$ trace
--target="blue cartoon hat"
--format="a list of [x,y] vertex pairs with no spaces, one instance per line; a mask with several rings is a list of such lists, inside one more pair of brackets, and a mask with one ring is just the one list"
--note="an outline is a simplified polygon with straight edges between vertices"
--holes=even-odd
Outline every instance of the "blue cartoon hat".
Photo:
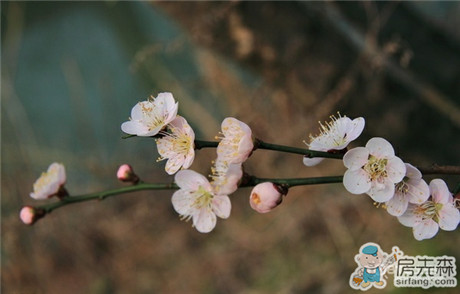
[[362,249],[362,253],[371,255],[376,256],[377,256],[378,249],[377,247],[372,245],[369,245],[367,246]]

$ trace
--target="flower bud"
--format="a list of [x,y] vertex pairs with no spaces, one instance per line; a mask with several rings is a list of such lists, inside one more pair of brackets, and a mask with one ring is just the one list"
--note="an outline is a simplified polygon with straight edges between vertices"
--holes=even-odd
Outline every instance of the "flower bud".
[[20,211],[20,215],[19,215],[22,222],[27,225],[31,225],[35,223],[38,219],[42,218],[46,213],[43,209],[38,209],[31,206],[24,206]]
[[139,182],[139,178],[134,172],[132,168],[129,164],[124,164],[120,166],[117,172],[117,177],[120,181],[125,182],[131,182],[134,184],[135,184]]
[[282,202],[282,197],[286,195],[288,191],[285,187],[280,186],[270,182],[265,182],[255,186],[252,191],[249,199],[250,205],[253,209],[260,213],[266,213],[270,211],[277,206]]

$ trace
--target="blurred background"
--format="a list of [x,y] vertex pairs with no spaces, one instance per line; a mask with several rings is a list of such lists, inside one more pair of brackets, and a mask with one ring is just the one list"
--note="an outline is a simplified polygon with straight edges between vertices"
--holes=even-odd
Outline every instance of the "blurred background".
[[[142,192],[69,206],[55,211],[31,227],[21,224],[18,217],[20,206],[40,204],[29,197],[34,181],[54,161],[64,163],[67,171],[67,187],[72,196],[121,186],[115,175],[119,164],[129,163],[146,182],[171,182],[174,178],[164,173],[164,162],[156,163],[157,153],[153,140],[136,138],[123,141],[120,124],[127,119],[134,104],[160,92],[171,91],[179,104],[179,113],[186,117],[200,139],[213,140],[224,117],[233,116],[247,123],[257,137],[268,142],[301,147],[310,134],[318,134],[318,124],[337,112],[352,118],[363,116],[366,120],[365,132],[351,146],[364,145],[369,138],[379,136],[391,141],[401,159],[419,166],[460,164],[460,2],[129,2],[119,1],[89,2],[1,2],[2,75],[1,90],[2,293],[353,293],[347,282],[357,266],[353,259],[362,244],[375,241],[388,253],[395,244],[408,255],[450,255],[460,259],[459,232],[440,232],[434,239],[417,242],[410,231],[382,209],[375,208],[369,196],[348,194],[341,184],[292,188],[280,207],[265,216],[252,211],[248,204],[249,188],[241,189],[232,195],[232,216],[227,220],[220,220],[211,234],[200,234],[187,223],[180,221],[170,202],[171,191]],[[262,177],[304,177],[343,174],[345,169],[340,161],[330,160],[311,168],[304,167],[301,156],[260,150],[245,163],[246,172]],[[199,152],[191,168],[207,175],[216,150],[206,149]],[[370,293],[417,293],[422,289],[396,289],[390,275],[385,290],[370,289]],[[457,293],[458,289],[430,288],[432,292]],[[446,177],[451,190],[459,181],[459,177]]]

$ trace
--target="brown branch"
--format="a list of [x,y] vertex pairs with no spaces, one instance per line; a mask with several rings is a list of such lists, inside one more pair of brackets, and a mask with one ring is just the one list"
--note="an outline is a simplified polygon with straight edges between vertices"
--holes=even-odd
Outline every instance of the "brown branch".
[[441,174],[460,175],[460,166],[442,166],[435,164],[431,165],[433,166],[425,167],[418,167],[419,171],[424,175]]

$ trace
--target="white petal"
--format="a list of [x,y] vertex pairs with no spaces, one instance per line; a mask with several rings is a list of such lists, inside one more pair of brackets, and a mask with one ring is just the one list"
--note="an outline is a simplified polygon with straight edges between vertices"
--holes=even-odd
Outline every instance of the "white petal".
[[148,128],[146,126],[139,122],[134,120],[130,121],[129,121],[122,123],[121,128],[124,133],[135,135],[142,134],[148,132]]
[[412,165],[408,163],[405,163],[406,169],[406,176],[411,179],[420,179],[422,178],[422,174],[421,173],[417,168]]
[[399,183],[404,177],[406,173],[406,166],[402,160],[398,157],[393,157],[388,160],[386,167],[387,175],[387,176],[389,180],[393,183]]
[[392,146],[388,141],[384,139],[379,137],[375,137],[375,138],[370,139],[366,145],[366,148],[369,150],[370,154],[371,154],[378,158],[390,158],[394,156],[394,150]]
[[343,160],[344,166],[348,168],[348,169],[355,170],[359,169],[367,163],[369,156],[369,152],[366,148],[362,147],[357,147],[355,148],[350,150],[344,155]]
[[225,219],[229,217],[230,216],[231,208],[231,204],[230,200],[228,196],[223,195],[221,196],[215,196],[212,201],[212,205],[214,213],[219,217]]
[[182,166],[184,169],[188,169],[192,164],[194,160],[195,154],[194,150],[192,150],[194,149],[190,150],[186,157],[184,162]]
[[344,187],[345,185],[346,190],[353,194],[361,194],[366,192],[370,189],[371,185],[371,181],[370,183],[367,173],[364,170],[360,169],[356,170],[347,170],[344,175],[343,181]]
[[171,175],[177,172],[181,167],[184,161],[184,157],[179,155],[180,156],[176,156],[169,158],[167,162],[165,167],[165,171],[170,175]]
[[213,230],[216,224],[216,216],[214,212],[212,212],[209,208],[205,207],[197,211],[193,216],[193,224],[198,231],[202,233],[207,233]]
[[409,202],[416,204],[420,204],[426,201],[429,197],[430,193],[428,185],[423,179],[415,180],[410,179],[407,181],[408,189],[407,195],[409,198]]
[[456,229],[460,221],[460,214],[459,210],[452,205],[450,204],[444,204],[443,208],[440,210],[439,215],[439,225],[441,229],[448,231],[452,231]]
[[148,104],[151,108],[152,107],[154,106],[148,101],[138,102],[132,109],[131,112],[131,119],[134,120],[140,120],[143,118],[142,105]]
[[203,187],[204,189],[208,191],[212,191],[212,188],[208,180],[202,175],[192,170],[186,169],[188,170],[182,170],[178,172],[175,176],[175,183],[182,189],[193,191],[194,191],[198,190],[199,186]]
[[413,227],[420,222],[421,218],[419,215],[414,213],[414,212],[417,207],[417,206],[413,204],[409,204],[406,210],[403,215],[399,216],[398,217],[399,222],[403,225],[409,227]]
[[408,199],[401,194],[400,193],[396,193],[390,200],[386,202],[387,210],[388,213],[394,216],[401,216],[406,210],[408,206]]
[[183,190],[179,190],[175,192],[174,193],[171,200],[171,201],[176,212],[182,215],[188,215],[191,213],[192,209],[191,209],[195,199],[188,191]]
[[360,117],[359,117],[350,122],[349,129],[349,130],[347,133],[347,141],[349,142],[354,140],[360,136],[363,130],[365,125],[365,121],[364,118]]
[[393,197],[395,190],[395,184],[388,180],[386,180],[382,183],[378,183],[374,182],[373,181],[370,189],[367,193],[374,201],[379,202],[384,202],[388,201]]
[[176,128],[181,129],[186,125],[188,125],[188,124],[184,117],[178,116],[177,116],[168,124],[172,127]]
[[433,238],[437,233],[439,229],[439,227],[437,223],[430,219],[428,219],[413,227],[413,232],[415,239],[421,241],[421,240]]
[[323,158],[318,157],[312,158],[304,157],[303,160],[304,165],[309,166],[314,166],[318,164],[325,159]]
[[452,196],[448,189],[447,185],[446,184],[443,180],[439,179],[433,179],[430,183],[429,188],[434,202],[439,203],[447,203],[451,201],[452,200]]

